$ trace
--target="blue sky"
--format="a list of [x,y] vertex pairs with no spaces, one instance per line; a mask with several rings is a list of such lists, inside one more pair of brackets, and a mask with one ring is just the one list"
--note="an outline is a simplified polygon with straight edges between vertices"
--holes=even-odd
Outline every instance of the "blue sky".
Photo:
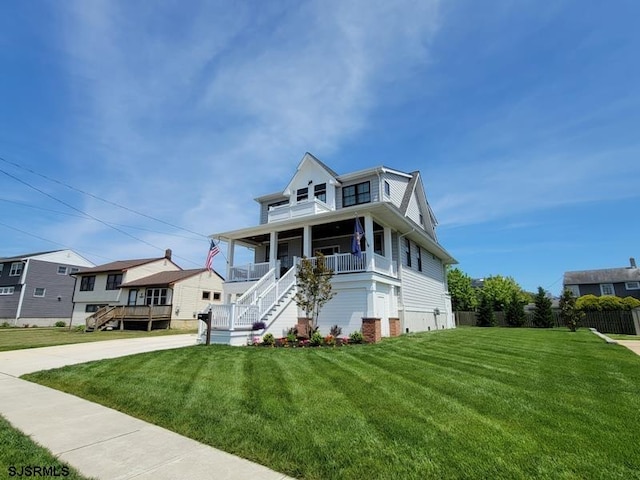
[[[626,266],[630,256],[640,257],[638,210],[640,195],[640,39],[638,2],[530,1],[274,1],[221,2],[63,1],[5,2],[0,20],[0,226],[0,256],[70,247],[97,264],[119,259],[160,256],[169,247],[182,268],[202,267],[208,246],[207,234],[254,225],[259,220],[255,197],[283,189],[307,150],[341,173],[381,165],[405,171],[421,170],[429,201],[439,221],[438,239],[470,276],[509,275],[530,291],[540,286],[558,294],[563,271]],[[158,222],[105,202],[101,198],[166,222]],[[223,257],[217,256],[214,267],[224,272]]]

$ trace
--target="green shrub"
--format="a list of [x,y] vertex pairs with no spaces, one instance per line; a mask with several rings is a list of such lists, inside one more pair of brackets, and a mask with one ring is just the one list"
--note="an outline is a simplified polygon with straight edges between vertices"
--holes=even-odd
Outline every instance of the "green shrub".
[[621,310],[625,309],[625,305],[620,297],[612,296],[606,295],[608,296],[601,296],[599,299],[599,303],[602,311],[610,311]]
[[570,331],[574,332],[579,328],[581,321],[585,315],[585,313],[576,307],[576,300],[572,293],[569,289],[565,289],[559,301],[560,313],[560,317]]
[[264,335],[262,341],[264,345],[271,346],[275,344],[275,338],[273,334],[269,333],[268,333]]
[[323,345],[324,341],[324,339],[322,335],[319,331],[315,331],[312,335],[310,339],[310,345],[314,346],[318,346]]
[[66,322],[62,321],[58,321],[55,323],[55,327],[64,327],[66,326]]
[[349,336],[349,342],[352,343],[358,344],[363,343],[364,339],[363,334],[359,331],[353,331]]
[[590,295],[586,295],[579,297],[576,301],[576,307],[584,311],[600,311],[601,309],[599,298],[594,295],[588,294]]
[[7,322],[6,321],[4,322],[0,325],[0,328],[9,328],[12,326]]
[[640,308],[640,300],[630,296],[623,298],[622,301],[626,308],[627,309],[631,310],[636,308]]
[[84,332],[85,330],[85,325],[79,325],[74,328],[74,331],[79,332]]

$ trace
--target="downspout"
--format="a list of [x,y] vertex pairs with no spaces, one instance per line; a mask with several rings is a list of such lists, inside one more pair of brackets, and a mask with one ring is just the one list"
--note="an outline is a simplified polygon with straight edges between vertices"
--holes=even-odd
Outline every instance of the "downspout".
[[20,278],[21,289],[19,301],[16,313],[16,318],[13,326],[17,326],[19,320],[24,299],[25,292],[27,287],[26,282],[28,268],[30,259],[26,258],[25,265]]

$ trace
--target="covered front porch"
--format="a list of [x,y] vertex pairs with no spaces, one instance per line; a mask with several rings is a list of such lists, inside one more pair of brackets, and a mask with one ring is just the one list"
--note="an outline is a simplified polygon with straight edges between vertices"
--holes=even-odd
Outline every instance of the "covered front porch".
[[[391,229],[376,222],[370,214],[359,217],[365,233],[360,243],[361,255],[354,255],[352,251],[355,217],[310,225],[291,225],[291,222],[274,222],[251,230],[264,230],[240,235],[218,235],[217,239],[228,242],[228,261],[226,283],[257,281],[274,267],[278,276],[289,270],[297,259],[303,257],[314,259],[320,253],[324,255],[328,265],[336,275],[365,272],[373,272],[397,278],[397,263],[393,255],[393,233]],[[253,261],[247,262],[246,254],[240,263],[236,262],[236,250],[238,246],[247,248],[253,251]]]

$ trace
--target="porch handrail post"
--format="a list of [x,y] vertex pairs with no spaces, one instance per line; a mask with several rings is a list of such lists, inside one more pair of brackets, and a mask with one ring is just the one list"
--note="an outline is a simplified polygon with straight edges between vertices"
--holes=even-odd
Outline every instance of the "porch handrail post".
[[236,305],[234,302],[232,305],[231,303],[231,308],[229,320],[229,330],[234,330],[235,326],[236,309]]

